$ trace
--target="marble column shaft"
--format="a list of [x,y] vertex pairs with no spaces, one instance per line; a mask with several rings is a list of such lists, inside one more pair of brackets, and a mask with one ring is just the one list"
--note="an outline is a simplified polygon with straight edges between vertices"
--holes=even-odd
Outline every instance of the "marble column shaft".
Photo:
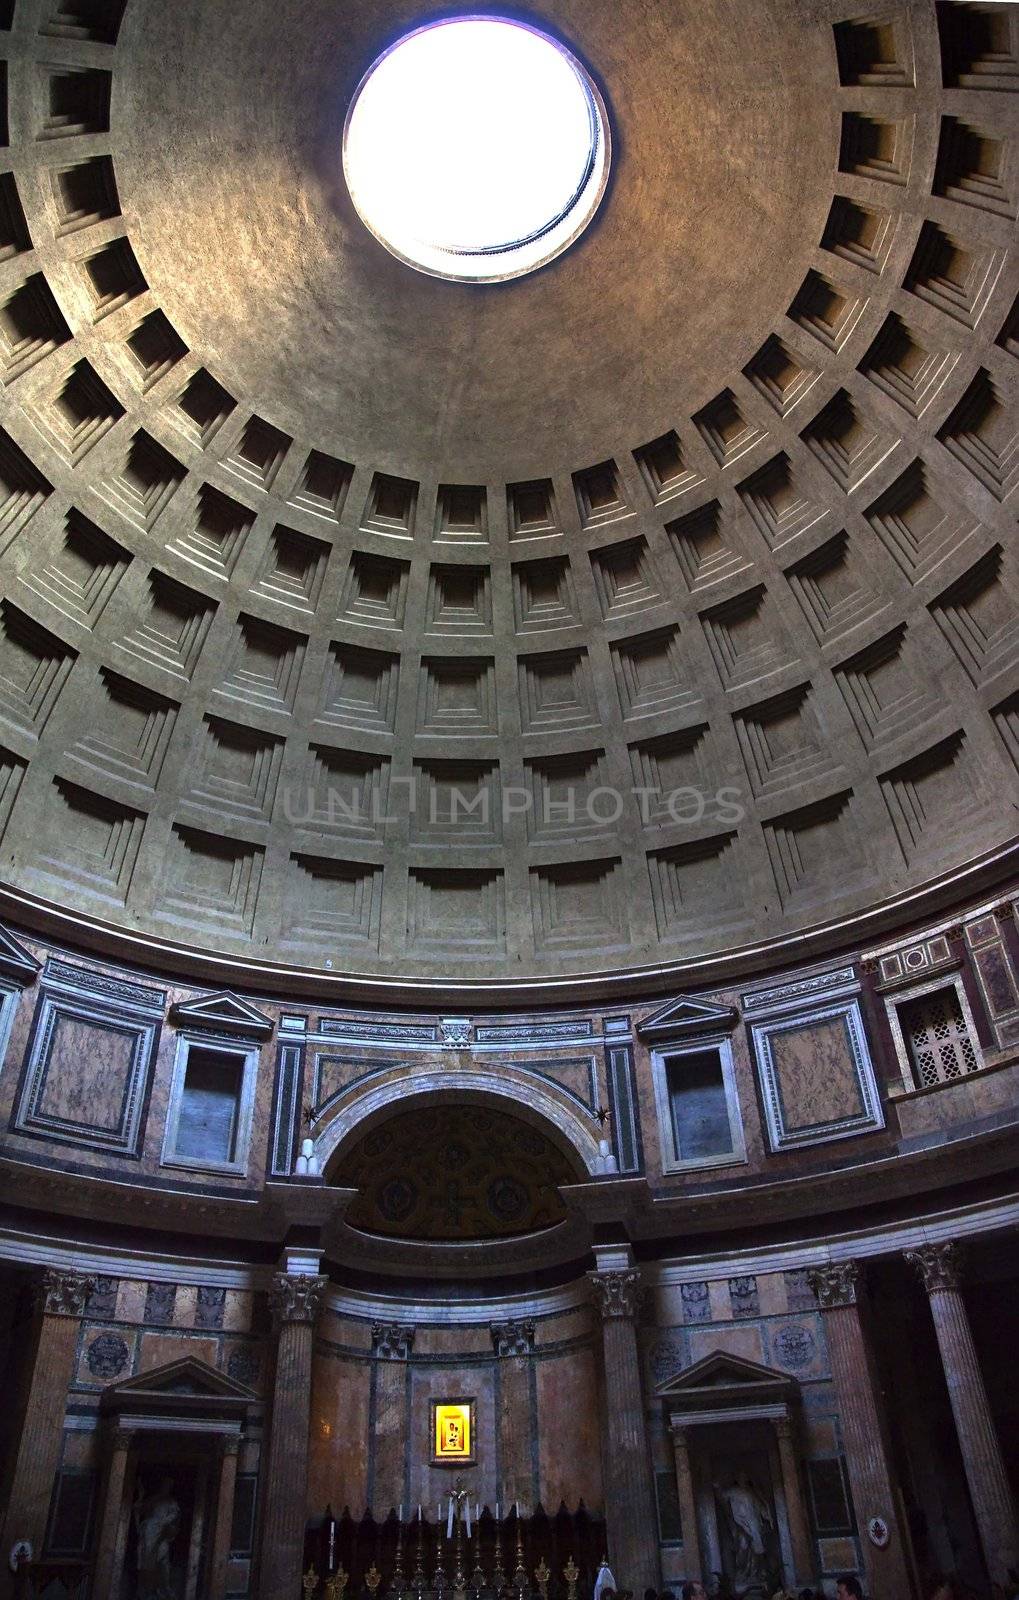
[[657,1515],[642,1389],[636,1323],[641,1292],[640,1273],[634,1269],[591,1274],[602,1316],[607,1422],[605,1434],[606,1512],[610,1559],[617,1584],[639,1594],[647,1587],[661,1588]]
[[683,1549],[683,1572],[687,1579],[702,1577],[702,1562],[695,1495],[686,1429],[675,1424],[671,1429],[673,1443],[678,1500],[680,1513]]
[[775,1429],[781,1468],[796,1586],[809,1585],[813,1582],[814,1557],[812,1541],[808,1525],[793,1434],[792,1418],[786,1416],[776,1420]]
[[321,1276],[278,1273],[273,1280],[272,1301],[278,1336],[274,1390],[264,1497],[259,1592],[263,1600],[298,1600],[302,1575],[306,1519],[312,1359],[314,1328],[327,1280]]
[[[886,1430],[874,1371],[857,1301],[858,1268],[855,1263],[847,1262],[811,1271],[810,1280],[821,1308],[838,1404],[851,1489],[855,1507],[869,1594],[906,1599],[916,1593],[915,1572],[908,1530],[901,1509],[887,1447]],[[868,1524],[879,1517],[889,1530],[888,1542],[882,1549],[868,1537]]]
[[119,1534],[123,1518],[126,1477],[131,1438],[128,1431],[118,1431],[113,1435],[107,1465],[93,1581],[93,1593],[97,1595],[116,1593],[115,1578],[119,1576],[117,1561]]
[[974,1513],[991,1581],[1005,1585],[1010,1568],[1019,1568],[1019,1534],[1014,1503],[960,1285],[960,1254],[957,1246],[946,1242],[906,1252],[906,1259],[917,1268],[928,1297]]
[[0,1595],[10,1591],[10,1575],[5,1555],[16,1541],[24,1539],[31,1542],[37,1560],[42,1554],[52,1490],[59,1463],[68,1392],[73,1376],[80,1323],[93,1279],[77,1273],[45,1269],[36,1287],[38,1324],[35,1357],[17,1453],[8,1507],[0,1536],[0,1547],[5,1553],[0,1568]]
[[226,1593],[240,1439],[231,1436],[224,1441],[221,1453],[209,1588],[209,1600],[224,1600]]

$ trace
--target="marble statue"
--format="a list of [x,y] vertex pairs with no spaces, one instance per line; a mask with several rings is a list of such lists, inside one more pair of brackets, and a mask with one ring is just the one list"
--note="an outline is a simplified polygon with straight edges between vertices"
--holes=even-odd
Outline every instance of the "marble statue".
[[760,1581],[765,1575],[767,1556],[766,1539],[768,1530],[774,1526],[771,1508],[746,1473],[742,1472],[727,1486],[715,1485],[715,1494],[724,1508],[735,1561],[734,1579],[737,1585],[744,1586]]
[[137,1600],[176,1600],[170,1570],[170,1550],[178,1529],[180,1518],[180,1506],[173,1493],[173,1479],[164,1476],[158,1490],[149,1496],[140,1495],[132,1510],[137,1542]]

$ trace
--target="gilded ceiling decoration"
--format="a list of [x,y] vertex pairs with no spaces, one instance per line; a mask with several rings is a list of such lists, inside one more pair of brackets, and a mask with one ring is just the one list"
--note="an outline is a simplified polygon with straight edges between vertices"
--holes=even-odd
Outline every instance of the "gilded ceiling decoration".
[[441,1105],[396,1115],[372,1129],[352,1149],[333,1174],[335,1184],[360,1190],[345,1216],[348,1224],[363,1231],[399,1238],[434,1241],[471,1240],[525,1234],[554,1226],[566,1217],[557,1187],[577,1179],[565,1157],[535,1128],[513,1117],[479,1106]]

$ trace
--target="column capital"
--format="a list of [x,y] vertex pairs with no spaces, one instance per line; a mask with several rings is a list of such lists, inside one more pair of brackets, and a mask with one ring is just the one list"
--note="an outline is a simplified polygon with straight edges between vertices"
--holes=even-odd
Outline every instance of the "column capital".
[[239,1434],[226,1434],[221,1437],[220,1444],[220,1453],[224,1459],[238,1456],[241,1442]]
[[904,1259],[916,1269],[925,1290],[928,1294],[941,1290],[956,1290],[960,1287],[963,1252],[961,1246],[955,1241],[926,1244],[904,1252]]
[[807,1274],[808,1282],[822,1310],[828,1310],[855,1305],[857,1300],[857,1287],[860,1274],[859,1264],[851,1260],[826,1265],[810,1269]]
[[300,1323],[313,1324],[317,1319],[328,1280],[325,1276],[318,1275],[277,1272],[273,1276],[270,1292],[270,1302],[274,1323],[278,1327],[288,1323]]
[[410,1357],[414,1342],[416,1330],[414,1326],[396,1323],[385,1323],[377,1321],[371,1325],[372,1355],[381,1360],[398,1360],[407,1361]]
[[590,1273],[589,1277],[595,1292],[596,1303],[603,1319],[620,1319],[635,1320],[639,1312],[645,1290],[639,1268],[629,1268],[620,1270],[609,1270]]
[[46,1268],[37,1282],[35,1290],[37,1309],[47,1316],[82,1317],[95,1281],[94,1276],[67,1270]]
[[790,1440],[792,1436],[792,1423],[791,1418],[788,1413],[773,1418],[773,1424],[777,1437],[781,1440]]
[[490,1323],[490,1333],[495,1353],[498,1357],[526,1356],[533,1350],[535,1339],[535,1322],[529,1319],[516,1319]]

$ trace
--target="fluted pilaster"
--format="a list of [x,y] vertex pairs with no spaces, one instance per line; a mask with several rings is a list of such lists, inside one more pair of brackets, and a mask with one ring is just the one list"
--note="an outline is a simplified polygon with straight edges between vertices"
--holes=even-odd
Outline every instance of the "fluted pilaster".
[[642,1391],[636,1324],[642,1293],[641,1274],[635,1269],[594,1272],[591,1278],[602,1320],[607,1415],[605,1476],[607,1525],[613,1571],[619,1585],[638,1592],[647,1587],[660,1588],[656,1507]]
[[928,1297],[973,1507],[988,1570],[993,1581],[1004,1585],[1010,1568],[1019,1567],[1019,1531],[1014,1504],[961,1289],[962,1254],[954,1241],[923,1246],[905,1253],[905,1258],[917,1269]]
[[[41,1553],[54,1478],[58,1467],[68,1391],[72,1377],[81,1319],[94,1279],[79,1273],[46,1268],[36,1283],[37,1340],[35,1358],[7,1511],[0,1540],[0,1546],[6,1553],[17,1540],[29,1540],[37,1556]],[[5,1558],[0,1567],[0,1596],[9,1592],[10,1577]]]
[[277,1354],[262,1532],[262,1565],[259,1589],[263,1600],[287,1600],[300,1595],[306,1516],[312,1356],[314,1329],[327,1279],[320,1276],[279,1273],[274,1276],[271,1301],[277,1334]]
[[[886,1422],[858,1303],[860,1272],[856,1262],[842,1262],[810,1271],[809,1279],[823,1314],[831,1368],[837,1395],[848,1471],[864,1556],[868,1591],[872,1594],[907,1597],[916,1593],[915,1574],[908,1533],[890,1463]],[[887,1528],[889,1537],[883,1548],[868,1537],[869,1525],[879,1522]]]

